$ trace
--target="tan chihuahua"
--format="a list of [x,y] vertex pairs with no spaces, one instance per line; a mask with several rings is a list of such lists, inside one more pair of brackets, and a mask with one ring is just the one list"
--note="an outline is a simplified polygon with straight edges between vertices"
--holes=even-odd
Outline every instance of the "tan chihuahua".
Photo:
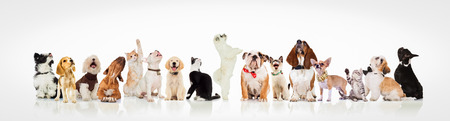
[[340,95],[342,96],[338,99],[341,99],[342,100],[346,98],[347,93],[345,88],[346,88],[347,83],[345,79],[344,78],[337,75],[328,75],[326,69],[328,67],[329,67],[331,61],[331,57],[324,61],[320,61],[318,63],[316,60],[312,59],[310,60],[312,64],[317,72],[317,79],[319,84],[320,90],[320,97],[318,100],[318,101],[322,101],[323,95],[323,88],[328,89],[328,97],[327,101],[331,101],[332,87],[334,87],[338,90]]

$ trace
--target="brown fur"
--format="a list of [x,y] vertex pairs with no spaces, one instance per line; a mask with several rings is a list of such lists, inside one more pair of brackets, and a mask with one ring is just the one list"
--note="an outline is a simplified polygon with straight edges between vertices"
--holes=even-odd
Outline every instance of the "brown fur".
[[[267,101],[267,96],[269,92],[270,85],[269,84],[269,75],[267,74],[266,77],[264,79],[261,89],[259,101]],[[248,88],[245,80],[244,71],[241,71],[241,84],[242,96],[242,100],[247,100],[248,98]],[[263,63],[269,60],[269,56],[261,53],[261,52],[258,53],[264,56],[260,58],[260,68],[266,69],[266,72],[268,73],[268,72],[266,68],[262,68],[264,67]],[[248,54],[247,53],[246,51],[243,55],[243,60],[244,58],[244,56]],[[242,67],[245,68],[245,67],[246,66]]]
[[[169,72],[167,75],[166,89],[166,93],[167,97],[166,96],[165,100],[180,100],[180,101],[185,99],[186,91],[186,90],[183,83],[183,79],[181,71],[184,67],[184,63],[179,58],[174,56],[175,57],[172,57],[166,62],[165,67]],[[172,62],[179,63],[178,68],[177,68],[174,70],[171,69],[172,65],[171,67]],[[178,73],[175,75],[171,73],[173,73]]]
[[[288,64],[289,64],[293,67],[294,67],[300,64],[298,61],[298,58],[302,56],[304,56],[303,64],[304,64],[305,69],[310,69],[310,68],[312,65],[310,61],[310,59],[318,60],[314,52],[307,43],[306,45],[303,49],[305,53],[304,55],[299,54],[301,53],[296,53],[296,45],[292,48],[286,60]],[[310,86],[311,91],[314,91],[315,74],[314,73],[312,80],[311,78]],[[292,81],[290,76],[289,79],[291,84],[291,88],[293,86]],[[305,43],[307,42],[305,41],[304,41]],[[314,97],[316,97],[315,94]]]
[[[117,57],[104,72],[103,74],[106,75],[103,79],[99,86],[98,92],[97,93],[98,99],[99,99],[103,102],[115,102],[116,100],[121,98],[121,95],[119,89],[119,83],[117,79],[118,79],[122,82],[124,81],[121,75],[121,73],[123,70],[125,66],[125,58],[123,57]],[[112,95],[109,96],[105,95],[105,91],[110,90],[108,89],[113,89]],[[116,98],[113,100],[106,100],[104,99],[105,97],[110,98]]]
[[[61,76],[60,77],[58,83],[57,98],[56,96],[55,101],[59,101],[60,97],[60,91],[58,90],[62,90],[63,96],[63,102],[66,103],[68,102],[68,99],[66,98],[70,98],[71,101],[72,99],[72,103],[76,103],[75,90],[76,92],[75,78],[73,72],[75,72],[75,64],[71,58],[66,56],[67,57],[63,57],[58,64],[57,67],[56,73]],[[69,95],[70,93],[70,97]]]
[[[403,91],[401,87],[393,78],[389,77],[384,77],[384,78],[380,85],[380,90],[382,95],[385,96],[385,94],[389,94],[390,93],[394,90],[398,93],[397,94],[400,98],[402,97],[406,97],[406,96]],[[383,61],[383,62],[378,69],[380,71],[384,73],[382,74],[386,74],[390,72],[390,67],[389,69],[387,61]],[[400,101],[398,100],[393,100],[396,101]]]

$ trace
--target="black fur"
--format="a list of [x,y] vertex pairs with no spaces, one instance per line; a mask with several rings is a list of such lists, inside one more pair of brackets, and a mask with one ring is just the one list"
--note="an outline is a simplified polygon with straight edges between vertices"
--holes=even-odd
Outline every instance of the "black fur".
[[[221,98],[219,97],[221,96],[216,93],[213,97],[212,94],[212,80],[210,76],[208,74],[204,73],[203,73],[198,70],[199,71],[192,71],[189,75],[190,80],[191,82],[191,86],[188,91],[187,94],[189,95],[185,98],[189,100],[195,90],[196,91],[196,95],[207,100],[211,100]],[[197,58],[191,58],[191,63],[194,64]]]
[[[51,72],[39,72],[38,69],[39,66],[37,65],[47,62],[47,59],[51,53],[47,54],[49,55],[43,54],[34,53],[34,59],[36,66],[35,64],[35,68],[36,74],[35,72],[34,78],[35,78],[39,75],[41,75],[51,73],[53,75],[55,75],[54,73],[50,71]],[[58,85],[58,78],[56,78],[56,76],[53,78],[53,82],[57,85]],[[48,63],[51,68],[53,66],[51,65],[55,62],[52,60]],[[35,87],[36,90],[40,89],[38,88],[40,87]],[[57,95],[53,96],[50,98],[55,98],[56,96]],[[62,93],[62,92],[59,93],[62,95]],[[62,99],[63,96],[61,96]]]
[[[422,99],[423,97],[423,88],[413,71],[410,63],[409,62],[412,58],[417,56],[419,55],[413,54],[409,51],[409,50],[402,47],[398,49],[398,56],[401,63],[398,66],[394,74],[395,78],[395,79],[401,86],[403,91],[406,95],[408,97],[414,97],[417,99]],[[406,67],[403,65],[407,65]]]

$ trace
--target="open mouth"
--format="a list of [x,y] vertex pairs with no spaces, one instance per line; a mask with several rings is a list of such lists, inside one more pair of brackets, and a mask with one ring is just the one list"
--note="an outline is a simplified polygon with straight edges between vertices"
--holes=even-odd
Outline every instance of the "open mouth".
[[163,55],[159,53],[157,53],[156,57],[159,57]]
[[172,68],[171,66],[172,71],[176,71],[178,67],[173,66]]
[[273,65],[275,69],[278,69],[279,65],[280,64],[275,64]]
[[90,65],[91,68],[96,68],[96,66],[97,66],[95,62],[92,62]]

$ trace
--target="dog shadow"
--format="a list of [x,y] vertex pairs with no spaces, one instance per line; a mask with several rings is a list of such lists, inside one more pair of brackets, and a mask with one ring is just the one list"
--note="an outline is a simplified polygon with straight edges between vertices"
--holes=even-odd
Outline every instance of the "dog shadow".
[[193,117],[210,117],[212,113],[213,102],[211,101],[195,101],[187,100],[187,101],[190,106],[190,116]]
[[116,100],[118,101],[114,103],[104,102],[102,102],[98,100],[97,102],[98,104],[98,108],[102,114],[112,116],[116,116],[118,114],[119,108],[119,104],[122,99],[118,99],[120,100]]
[[347,107],[346,105],[347,101],[343,100],[338,100],[340,101],[332,102],[320,102],[316,103],[318,104],[317,114],[330,116],[331,117],[337,117],[345,115],[348,113]]
[[421,108],[423,104],[423,100],[417,100],[415,101],[402,101],[401,106],[402,107],[398,110],[397,115],[399,116],[406,117],[417,116],[417,115]]
[[286,102],[288,103],[287,105],[289,112],[290,115],[293,116],[298,116],[298,114],[303,114],[305,116],[310,116],[314,117],[315,113],[315,107],[317,102],[312,102],[300,101],[298,102]]
[[178,115],[173,115],[173,117],[182,117],[184,116],[180,114],[185,114],[184,111],[186,111],[187,107],[186,103],[188,102],[182,101],[166,101],[164,102],[166,111],[165,114],[176,114]]
[[241,116],[246,117],[248,118],[253,117],[260,115],[269,115],[269,111],[270,103],[268,102],[260,102],[257,100],[248,100],[246,101],[241,101]]
[[92,100],[94,101],[83,101],[77,102],[76,106],[76,110],[83,116],[88,117],[96,117],[98,113],[98,104],[96,100]]
[[33,108],[35,116],[51,116],[57,114],[58,114],[58,109],[57,102],[52,99],[36,99],[35,101],[34,108]]
[[128,115],[141,115],[142,112],[145,112],[147,105],[148,101],[144,99],[140,99],[136,97],[123,97],[122,105],[125,111]]

